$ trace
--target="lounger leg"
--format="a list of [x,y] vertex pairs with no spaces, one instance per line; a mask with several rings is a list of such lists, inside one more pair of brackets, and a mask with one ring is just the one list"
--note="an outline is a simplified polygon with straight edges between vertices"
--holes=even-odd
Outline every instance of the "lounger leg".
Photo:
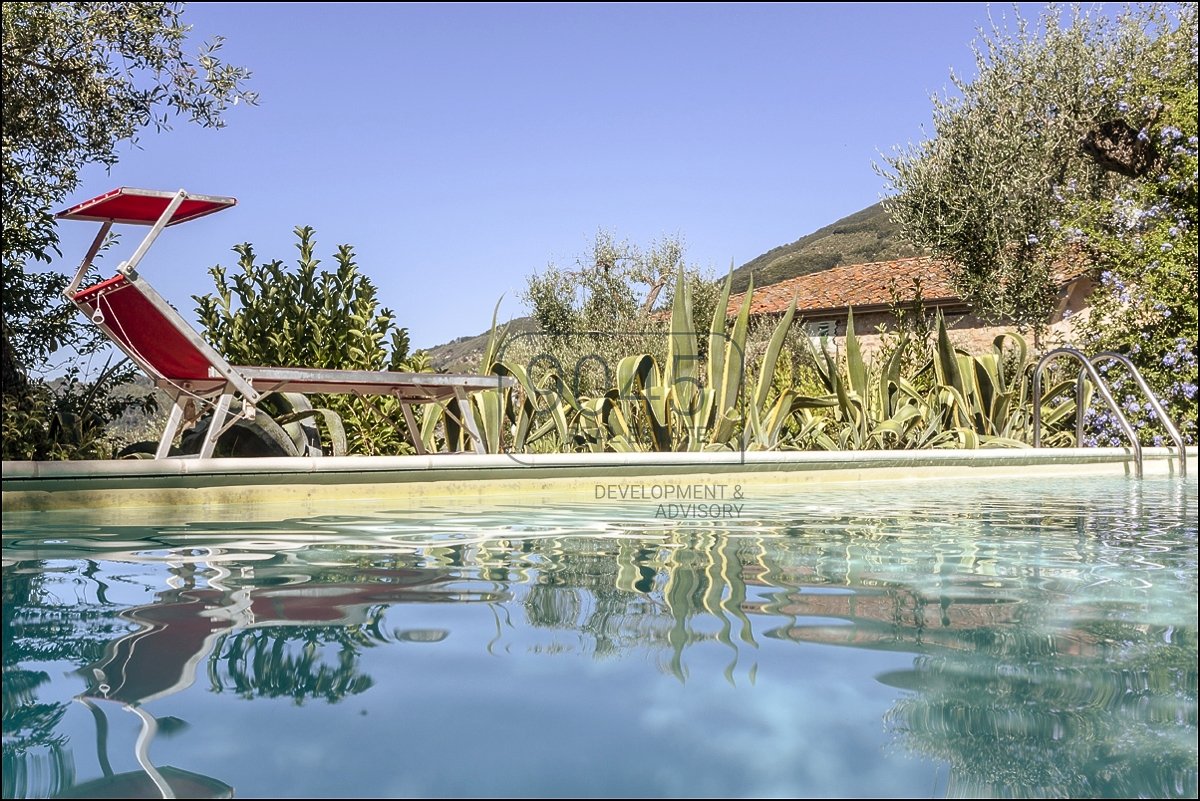
[[475,444],[475,452],[479,454],[485,454],[486,450],[483,440],[478,429],[470,400],[465,391],[460,387],[454,387],[454,393],[458,402],[463,422]]
[[411,440],[418,455],[425,455],[426,453],[421,438],[420,431],[416,423],[410,404],[401,401],[402,412],[408,428]]
[[185,401],[183,395],[177,394],[174,398],[174,404],[170,413],[154,458],[162,459],[170,456],[170,449],[183,417]]
[[211,458],[215,450],[216,444],[224,430],[225,421],[232,398],[232,393],[228,392],[221,395],[217,403],[198,458]]

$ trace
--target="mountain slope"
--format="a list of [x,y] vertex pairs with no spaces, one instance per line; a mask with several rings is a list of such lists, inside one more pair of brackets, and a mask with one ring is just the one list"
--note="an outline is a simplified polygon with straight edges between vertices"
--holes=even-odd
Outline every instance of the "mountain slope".
[[820,271],[842,264],[853,264],[887,260],[917,255],[915,250],[900,241],[898,228],[889,219],[880,204],[875,204],[826,226],[795,241],[772,249],[736,269],[733,274],[733,289],[734,293],[745,291],[752,273],[756,286],[765,286],[802,275]]
[[[460,336],[449,342],[426,349],[434,369],[452,372],[478,372],[481,368],[480,364],[487,346],[490,330],[486,330],[479,334]],[[513,319],[507,323],[498,324],[502,328],[507,324],[510,338],[519,333],[535,332],[539,329],[533,318],[525,316]]]

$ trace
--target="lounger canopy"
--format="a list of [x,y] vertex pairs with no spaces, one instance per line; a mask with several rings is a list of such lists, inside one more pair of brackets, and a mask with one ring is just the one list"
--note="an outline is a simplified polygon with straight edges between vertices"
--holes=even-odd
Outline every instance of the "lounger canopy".
[[[236,205],[234,198],[121,188],[79,204],[56,215],[60,218],[102,222],[102,227],[65,294],[173,399],[174,404],[155,457],[166,457],[181,424],[195,420],[203,407],[213,406],[215,415],[199,455],[205,459],[213,454],[218,438],[241,418],[252,418],[260,401],[271,392],[283,392],[398,397],[415,449],[424,453],[410,404],[457,400],[464,427],[472,438],[477,452],[485,451],[467,393],[513,386],[512,378],[496,376],[230,365],[135,269],[160,232],[167,226],[201,217]],[[113,223],[151,225],[151,230],[130,259],[118,265],[117,274],[90,287],[78,289]],[[240,410],[231,411],[235,396],[242,401]]]
[[[155,225],[178,193],[121,187],[76,205],[57,214],[57,218],[64,219],[146,225]],[[236,199],[224,196],[188,195],[174,208],[166,225],[172,225],[196,219],[236,205]]]

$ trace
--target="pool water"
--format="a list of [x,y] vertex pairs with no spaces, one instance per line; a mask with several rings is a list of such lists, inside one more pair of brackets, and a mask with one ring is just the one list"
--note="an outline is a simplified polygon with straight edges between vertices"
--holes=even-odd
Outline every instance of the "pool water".
[[675,481],[623,495],[597,484],[595,499],[567,503],[507,501],[482,511],[457,508],[396,509],[367,504],[281,508],[271,521],[262,509],[174,510],[108,526],[73,512],[5,514],[3,541],[3,796],[100,795],[285,797],[488,796],[1195,796],[1197,792],[1197,494],[1195,484],[1171,478],[1073,480],[957,480],[768,492],[733,485],[686,490]]

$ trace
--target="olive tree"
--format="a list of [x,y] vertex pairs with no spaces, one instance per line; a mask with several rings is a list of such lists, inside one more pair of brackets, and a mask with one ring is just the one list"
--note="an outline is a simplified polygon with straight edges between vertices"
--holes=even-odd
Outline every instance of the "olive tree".
[[[250,74],[245,68],[224,64],[219,57],[221,38],[210,42],[193,55],[184,52],[189,28],[182,20],[184,4],[151,2],[6,2],[2,4],[3,38],[0,78],[3,93],[0,204],[4,222],[0,245],[3,292],[0,302],[0,351],[6,412],[20,413],[23,427],[41,425],[38,437],[56,438],[73,428],[53,424],[63,410],[54,408],[56,393],[36,377],[48,373],[54,353],[65,347],[83,355],[94,351],[104,343],[61,297],[67,276],[34,268],[34,262],[49,262],[59,243],[51,211],[78,188],[81,169],[94,163],[111,167],[119,161],[121,144],[133,142],[147,129],[164,131],[177,116],[204,127],[223,127],[225,113],[232,104],[257,100],[243,85]],[[67,369],[66,394],[91,391],[78,385],[78,369]],[[11,441],[6,426],[5,458],[23,458],[22,443]],[[128,368],[107,370],[104,380],[111,388],[129,376]],[[62,441],[52,451],[69,456],[70,442]],[[100,415],[88,431],[104,423]]]
[[1161,173],[1164,152],[1159,138],[1150,134],[1167,110],[1163,99],[1143,92],[1145,83],[1189,60],[1195,81],[1195,5],[1150,4],[1129,8],[1113,19],[1100,12],[1052,6],[1035,23],[1017,16],[1013,24],[980,31],[973,48],[976,76],[951,75],[951,91],[933,97],[933,136],[897,150],[876,168],[888,181],[885,207],[910,242],[954,263],[958,290],[981,311],[1039,330],[1055,303],[1056,268],[1070,243],[1058,235],[1072,203],[1110,200],[1131,185]]

